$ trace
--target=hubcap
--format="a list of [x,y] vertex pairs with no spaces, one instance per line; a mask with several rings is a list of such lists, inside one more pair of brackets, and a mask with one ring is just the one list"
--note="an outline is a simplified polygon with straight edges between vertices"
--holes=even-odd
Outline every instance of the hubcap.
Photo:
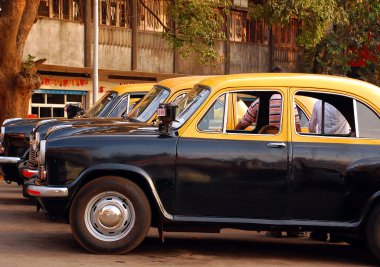
[[129,199],[117,192],[104,192],[92,198],[87,205],[85,211],[85,223],[87,228],[92,235],[98,239],[105,241],[116,241],[121,239],[129,233],[135,222],[135,212],[132,204]]
[[99,210],[97,215],[98,217],[99,222],[105,227],[110,228],[114,228],[118,226],[122,223],[123,216],[122,215],[122,211],[120,211],[118,207],[112,205],[108,205]]

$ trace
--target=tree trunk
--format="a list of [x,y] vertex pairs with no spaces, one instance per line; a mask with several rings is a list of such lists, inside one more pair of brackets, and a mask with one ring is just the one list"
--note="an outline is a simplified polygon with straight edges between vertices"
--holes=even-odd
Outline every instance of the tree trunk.
[[40,86],[39,76],[35,74],[35,69],[27,70],[23,68],[23,52],[26,39],[35,21],[40,0],[18,0],[16,1],[3,1],[0,12],[0,103],[0,125],[6,118],[19,117],[25,117],[28,112],[29,101],[33,90]]

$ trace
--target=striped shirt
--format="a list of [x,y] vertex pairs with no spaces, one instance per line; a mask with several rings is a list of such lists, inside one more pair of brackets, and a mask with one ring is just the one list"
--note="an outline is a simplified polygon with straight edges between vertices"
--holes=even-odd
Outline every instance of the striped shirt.
[[[282,103],[282,99],[281,94],[273,94],[270,99],[269,108],[269,125],[275,126],[279,129],[280,129],[281,119]],[[257,115],[259,108],[259,99],[256,99],[250,106],[240,122],[243,127],[245,128],[249,126],[257,121]],[[295,122],[299,125],[300,121],[298,111],[296,107],[296,105],[294,105]]]

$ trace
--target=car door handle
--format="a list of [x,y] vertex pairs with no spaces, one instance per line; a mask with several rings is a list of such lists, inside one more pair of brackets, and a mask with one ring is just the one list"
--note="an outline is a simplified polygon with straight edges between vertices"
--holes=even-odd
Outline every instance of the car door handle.
[[272,148],[285,148],[286,146],[286,144],[284,143],[269,143],[268,142],[267,147]]

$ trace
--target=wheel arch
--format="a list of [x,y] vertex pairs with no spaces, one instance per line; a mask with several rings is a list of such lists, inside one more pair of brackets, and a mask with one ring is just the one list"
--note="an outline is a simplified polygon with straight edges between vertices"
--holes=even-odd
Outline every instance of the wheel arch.
[[359,218],[359,222],[358,226],[360,230],[363,230],[365,227],[371,214],[376,207],[376,206],[380,205],[380,191],[377,191],[369,198],[366,204],[360,219]]
[[166,211],[161,201],[153,181],[149,175],[142,169],[135,166],[118,164],[101,164],[99,165],[93,166],[88,169],[82,173],[78,179],[77,185],[75,190],[71,198],[70,205],[78,192],[84,185],[98,178],[106,176],[117,176],[122,177],[129,180],[133,182],[140,187],[145,194],[148,199],[152,212],[152,226],[157,226],[165,220],[172,220],[172,216]]

